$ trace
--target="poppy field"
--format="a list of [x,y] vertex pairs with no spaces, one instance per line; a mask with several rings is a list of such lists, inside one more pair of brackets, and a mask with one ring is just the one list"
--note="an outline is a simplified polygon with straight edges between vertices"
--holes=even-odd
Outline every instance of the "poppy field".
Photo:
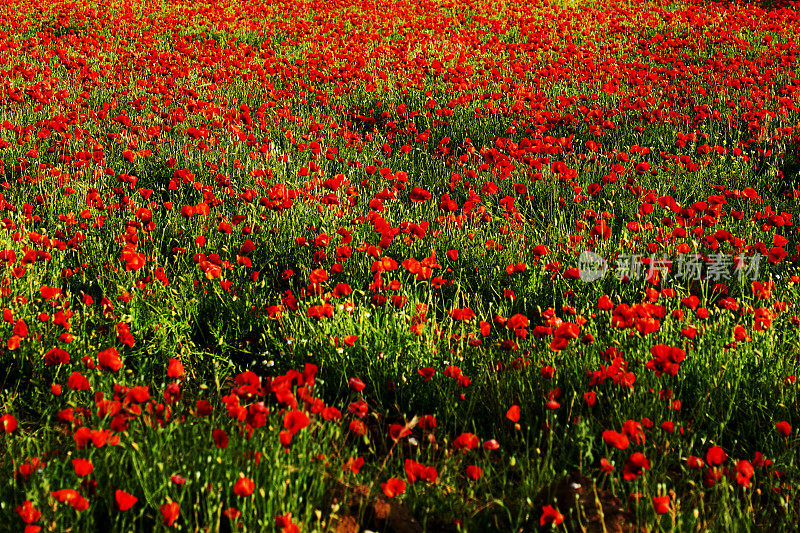
[[339,0],[156,0],[12,0],[0,6],[0,520],[9,531],[591,531],[734,531],[795,528],[800,519],[800,111],[800,21],[796,2],[627,1]]

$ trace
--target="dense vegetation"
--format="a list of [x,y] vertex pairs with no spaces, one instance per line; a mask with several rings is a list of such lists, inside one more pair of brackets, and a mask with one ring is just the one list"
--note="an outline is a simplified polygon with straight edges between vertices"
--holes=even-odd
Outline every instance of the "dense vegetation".
[[355,1],[13,1],[0,9],[0,522],[25,531],[275,530],[504,531],[544,528],[607,530],[696,530],[791,529],[800,519],[800,345],[798,301],[800,130],[800,37],[796,3],[612,2]]

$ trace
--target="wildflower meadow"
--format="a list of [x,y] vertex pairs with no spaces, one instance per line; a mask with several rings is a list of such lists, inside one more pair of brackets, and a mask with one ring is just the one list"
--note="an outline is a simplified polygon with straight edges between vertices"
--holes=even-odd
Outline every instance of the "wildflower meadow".
[[800,520],[800,30],[799,2],[674,0],[240,0],[7,0],[0,10],[0,530],[17,532],[154,531],[352,532],[699,531],[795,530]]

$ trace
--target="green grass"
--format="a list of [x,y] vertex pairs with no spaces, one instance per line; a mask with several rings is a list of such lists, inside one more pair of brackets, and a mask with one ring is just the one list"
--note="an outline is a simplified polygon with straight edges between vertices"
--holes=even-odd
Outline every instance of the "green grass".
[[[484,3],[396,3],[391,6],[291,3],[272,6],[166,2],[151,7],[98,1],[41,12],[39,2],[19,2],[8,22],[0,58],[8,79],[0,100],[3,175],[0,256],[0,415],[12,415],[19,427],[0,436],[0,517],[14,531],[28,524],[16,508],[27,500],[42,514],[29,524],[49,531],[272,530],[288,512],[303,531],[328,531],[349,520],[365,529],[386,530],[411,516],[421,531],[536,530],[548,505],[565,517],[558,529],[732,530],[793,529],[799,512],[798,438],[797,199],[790,192],[798,151],[795,45],[769,21],[792,25],[792,12],[746,4],[614,4],[608,13],[585,1],[498,9]],[[681,253],[762,255],[758,281],[730,279],[722,296],[710,276],[691,284],[669,276],[656,283],[615,278],[620,254],[676,258]],[[610,273],[591,284],[577,278],[578,255],[587,249],[609,259]],[[682,349],[673,375],[653,362],[661,344]],[[436,469],[435,483],[408,475],[407,459]],[[650,468],[626,478],[625,464],[636,451],[645,454]],[[708,463],[713,445],[728,454],[723,464],[692,468],[691,455]],[[628,446],[618,450],[602,435],[627,430]],[[114,372],[98,355],[112,347],[123,365]],[[117,489],[138,498],[131,510],[119,511]],[[78,477],[72,460],[89,459],[94,471]],[[237,495],[240,475],[254,481],[252,495]],[[573,324],[564,347],[553,345],[563,323]],[[176,501],[180,514],[171,525],[160,510]],[[80,428],[95,432],[96,443],[80,446]],[[711,52],[722,47],[731,60],[722,69]],[[385,484],[394,478],[408,483],[394,496]],[[358,474],[342,466],[359,456],[365,460]],[[668,510],[659,515],[653,498],[667,495]],[[53,347],[68,351],[69,362],[54,362]],[[514,331],[504,323],[523,316],[529,323]],[[475,434],[475,449],[461,449],[465,434]],[[209,401],[213,412],[201,417],[197,400]],[[431,194],[424,202],[411,196],[417,186]],[[147,387],[148,398],[133,397],[130,387]],[[459,321],[455,309],[470,309],[475,317]],[[224,429],[227,447],[211,435]]]

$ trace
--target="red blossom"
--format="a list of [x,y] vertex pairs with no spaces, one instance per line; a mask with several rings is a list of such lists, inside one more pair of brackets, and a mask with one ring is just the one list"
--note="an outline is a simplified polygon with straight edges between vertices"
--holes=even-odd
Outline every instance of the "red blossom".
[[404,493],[406,489],[406,482],[400,479],[396,478],[391,478],[385,482],[380,485],[386,497],[391,498],[399,495]]
[[512,405],[508,410],[506,414],[506,418],[515,423],[519,422],[520,416],[520,410],[518,405]]
[[351,390],[355,391],[356,392],[361,392],[365,387],[366,386],[364,382],[357,378],[353,377],[354,378],[350,378],[348,383]]
[[178,378],[184,376],[184,367],[180,360],[172,358],[168,362],[167,375],[171,378]]
[[222,429],[214,429],[212,432],[212,438],[217,448],[223,449],[227,447],[229,442],[229,438],[226,432]]
[[26,524],[31,524],[39,520],[41,516],[41,512],[35,508],[31,501],[27,500],[21,504],[15,507],[15,512],[19,515],[21,520]]
[[663,496],[653,496],[652,500],[654,509],[657,515],[661,515],[667,513],[669,510],[670,502],[671,500],[669,495],[665,495]]
[[162,523],[168,527],[171,527],[175,522],[178,518],[180,513],[180,505],[176,502],[168,502],[163,504],[158,508],[162,516]]
[[604,431],[602,436],[604,441],[610,446],[623,450],[629,446],[629,441],[626,435],[615,431],[609,430]]
[[2,428],[4,433],[8,434],[14,432],[18,426],[16,418],[10,414],[5,414],[0,417],[0,425]]
[[308,426],[310,422],[310,418],[302,411],[293,410],[284,415],[284,427],[292,436],[302,429]]
[[76,458],[72,460],[72,464],[76,475],[80,477],[86,476],[92,473],[94,469],[93,465],[90,460]]
[[239,496],[242,497],[250,496],[253,492],[255,487],[254,481],[242,475],[236,480],[234,486],[234,493]]
[[716,466],[722,465],[727,459],[727,455],[721,447],[717,446],[713,446],[706,452],[706,461],[709,465]]
[[776,429],[781,435],[785,437],[789,437],[791,433],[792,429],[790,424],[785,421],[781,421],[776,423]]
[[540,518],[540,525],[543,526],[549,524],[552,526],[557,526],[561,524],[564,520],[564,516],[554,507],[550,505],[542,506],[542,514]]
[[115,490],[115,498],[117,506],[120,511],[126,511],[130,509],[137,503],[138,499],[134,496],[122,490]]
[[88,509],[90,503],[79,492],[73,489],[62,489],[52,493],[54,498],[60,503],[67,505],[78,511],[82,511]]
[[475,481],[479,479],[483,474],[483,470],[475,465],[467,465],[465,472],[465,476],[469,479]]
[[631,455],[626,462],[623,468],[623,476],[626,481],[630,481],[640,476],[643,471],[650,469],[650,464],[646,457],[641,452],[636,452]]
[[430,380],[433,376],[435,373],[435,369],[432,367],[423,367],[418,369],[418,373],[423,377],[425,381],[430,381]]
[[111,347],[98,353],[98,361],[101,369],[117,372],[122,368],[123,364],[119,354],[114,347]]

